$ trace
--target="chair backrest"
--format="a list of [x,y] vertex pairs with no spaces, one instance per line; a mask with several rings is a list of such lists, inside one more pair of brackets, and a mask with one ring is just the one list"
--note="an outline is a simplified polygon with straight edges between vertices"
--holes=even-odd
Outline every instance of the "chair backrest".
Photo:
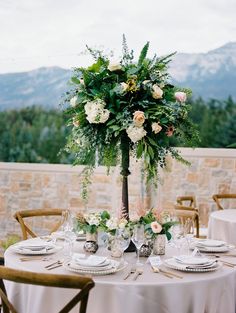
[[199,217],[198,210],[192,207],[188,206],[179,205],[175,205],[176,214],[179,219],[182,225],[183,224],[189,219],[192,219],[195,225],[196,231],[196,237],[199,238]]
[[17,312],[12,303],[9,301],[3,280],[7,280],[19,283],[44,286],[77,289],[81,290],[58,312],[61,313],[65,313],[70,312],[72,308],[80,302],[80,313],[85,313],[86,311],[89,293],[90,290],[94,287],[94,283],[92,279],[88,277],[83,277],[76,275],[61,275],[55,274],[37,273],[17,270],[10,268],[0,266],[0,295],[2,303],[3,313],[17,313]]
[[188,206],[191,207],[196,208],[196,201],[195,196],[180,196],[178,197],[177,198],[177,203],[180,205]]
[[[60,216],[62,216],[66,211],[67,210],[57,209],[36,209],[34,210],[27,210],[17,211],[14,215],[15,219],[19,222],[21,227],[23,238],[24,240],[27,239],[29,234],[32,237],[37,237],[37,234],[33,231],[31,226],[30,225],[26,223],[25,219],[29,218],[38,217]],[[50,233],[54,232],[59,228],[63,221],[60,217],[60,221],[53,223],[53,226],[51,230],[50,228]]]
[[222,205],[222,204],[221,200],[226,199],[236,199],[236,194],[216,194],[212,196],[213,199],[216,203],[217,207],[219,210],[223,210],[225,208]]

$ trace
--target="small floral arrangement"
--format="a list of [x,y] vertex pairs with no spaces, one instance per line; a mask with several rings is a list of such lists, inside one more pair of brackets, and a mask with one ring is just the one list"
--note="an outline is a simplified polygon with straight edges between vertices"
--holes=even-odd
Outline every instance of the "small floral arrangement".
[[124,229],[129,226],[128,223],[127,219],[123,218],[118,218],[112,217],[106,221],[106,227],[105,231],[110,234],[112,235],[116,235],[115,234],[118,229]]
[[110,219],[110,215],[107,211],[103,211],[101,212],[91,213],[85,214],[83,215],[79,213],[77,216],[77,227],[79,230],[83,230],[85,233],[89,233],[93,234],[97,232],[99,230],[106,231],[107,227],[106,225],[107,223]]
[[156,238],[159,234],[165,234],[168,240],[172,239],[171,238],[171,234],[169,230],[172,226],[176,224],[176,222],[172,221],[171,221],[169,213],[166,211],[161,211],[157,209],[153,208],[142,215],[141,215],[138,221],[137,222],[144,225],[146,234],[152,239]]

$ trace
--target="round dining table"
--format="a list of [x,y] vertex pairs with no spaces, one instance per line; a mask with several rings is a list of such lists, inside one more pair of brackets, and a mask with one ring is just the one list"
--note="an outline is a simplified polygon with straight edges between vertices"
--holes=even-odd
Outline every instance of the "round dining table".
[[[182,276],[182,278],[175,277],[171,278],[165,276],[160,273],[154,273],[146,258],[141,258],[143,265],[143,274],[138,276],[137,280],[133,280],[133,275],[124,281],[124,278],[130,268],[130,264],[134,264],[136,261],[136,253],[125,253],[125,259],[129,264],[124,270],[109,275],[101,276],[94,276],[95,287],[90,292],[87,310],[87,313],[122,313],[126,312],[135,313],[236,313],[236,269],[233,267],[224,266],[213,272],[182,272],[171,269],[172,272]],[[76,291],[62,288],[49,287],[30,285],[25,285],[7,281],[6,286],[9,298],[16,308],[18,313],[55,313],[59,311],[76,293]],[[5,251],[5,265],[11,268],[42,273],[80,275],[68,271],[62,266],[49,271],[44,267],[52,262],[63,258],[63,251],[50,255],[47,261],[39,260],[32,260],[24,262],[19,259],[23,256],[18,254],[10,247]],[[172,247],[168,245],[166,250],[166,254],[160,258],[163,260],[177,254],[177,251]],[[78,242],[73,249],[78,253],[84,253],[83,248],[83,242]],[[100,247],[95,255],[109,255],[110,252]],[[236,258],[232,257],[225,257],[228,261],[236,263]],[[70,312],[78,312],[78,307]]]
[[231,244],[236,245],[236,209],[226,209],[224,210],[219,210],[211,213],[209,218],[208,229],[208,238],[211,239],[221,240],[226,242],[227,243]]

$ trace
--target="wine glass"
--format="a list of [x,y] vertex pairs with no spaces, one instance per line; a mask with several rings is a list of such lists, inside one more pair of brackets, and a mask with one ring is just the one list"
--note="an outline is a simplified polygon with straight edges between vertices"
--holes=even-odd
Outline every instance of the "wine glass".
[[132,240],[135,246],[136,246],[137,252],[137,260],[136,265],[142,265],[139,260],[140,249],[143,244],[144,244],[145,240],[144,225],[140,224],[136,225],[135,224],[133,231]]
[[184,236],[187,242],[188,248],[188,253],[189,255],[190,245],[192,240],[194,236],[194,224],[193,219],[189,218],[187,218],[184,224]]
[[183,244],[184,234],[184,228],[182,224],[180,222],[179,224],[173,225],[171,228],[171,232],[172,238],[174,245],[177,249],[178,251],[179,256]]
[[116,237],[120,242],[122,249],[122,254],[121,263],[124,263],[124,252],[129,246],[131,238],[130,237],[130,231],[128,229],[124,228],[125,229],[117,229],[116,233]]
[[71,210],[65,210],[62,214],[62,222],[60,227],[59,230],[63,233],[64,241],[63,245],[64,255],[67,255],[67,253],[70,257],[72,254],[73,246],[75,241],[77,237],[75,232],[74,225],[75,216],[69,211]]

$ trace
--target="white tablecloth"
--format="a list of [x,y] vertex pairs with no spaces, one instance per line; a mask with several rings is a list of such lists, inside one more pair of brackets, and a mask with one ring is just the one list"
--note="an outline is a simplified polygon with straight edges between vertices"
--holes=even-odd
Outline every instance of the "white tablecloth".
[[221,210],[211,213],[209,220],[208,229],[208,238],[213,239],[222,240],[226,242],[231,244],[236,245],[236,209],[228,209],[224,210]]
[[[125,273],[121,272],[111,275],[94,277],[95,287],[91,292],[89,298],[87,313],[183,313],[236,313],[236,269],[228,267],[223,267],[217,271],[205,273],[190,273],[178,272],[185,278],[181,279],[175,278],[171,279],[156,273],[152,272],[149,264],[144,264],[144,274],[134,281],[130,278],[124,281],[123,278]],[[10,298],[16,307],[19,313],[52,313],[56,312],[72,297],[75,292],[70,290],[37,286],[21,285],[11,282],[7,282],[7,290]],[[47,272],[44,267],[50,262],[37,261],[21,262],[18,255],[9,248],[5,254],[6,266],[24,270],[42,272]],[[51,273],[69,274],[66,270],[61,267],[48,272]],[[130,253],[125,256],[128,261],[135,262],[135,253]],[[177,252],[171,249],[165,257]],[[62,256],[58,254],[53,256],[55,261]],[[78,252],[82,252],[82,244],[77,248]],[[227,257],[227,259],[236,262],[234,258]],[[98,250],[97,255],[101,254],[102,250]],[[78,312],[78,309],[71,312]]]

